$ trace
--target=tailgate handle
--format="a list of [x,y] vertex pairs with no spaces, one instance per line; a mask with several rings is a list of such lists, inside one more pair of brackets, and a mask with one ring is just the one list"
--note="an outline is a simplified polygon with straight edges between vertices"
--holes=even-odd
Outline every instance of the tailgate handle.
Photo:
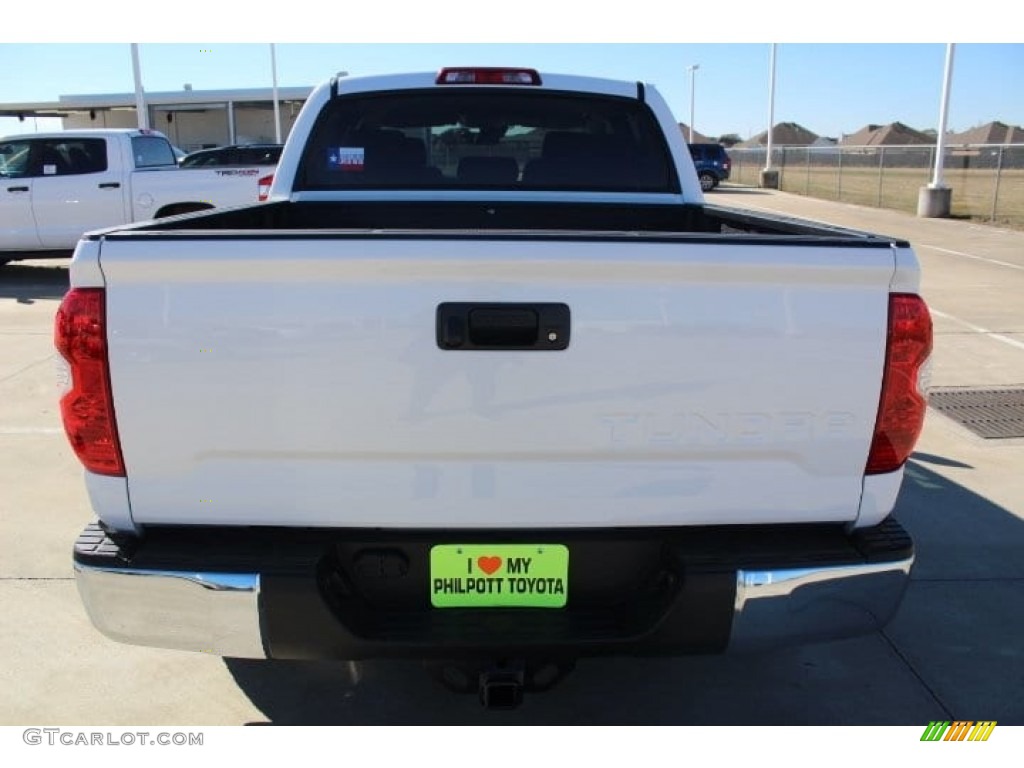
[[523,350],[550,351],[563,350],[568,347],[570,335],[570,311],[568,305],[556,303],[442,303],[437,307],[436,324],[437,345],[443,350]]

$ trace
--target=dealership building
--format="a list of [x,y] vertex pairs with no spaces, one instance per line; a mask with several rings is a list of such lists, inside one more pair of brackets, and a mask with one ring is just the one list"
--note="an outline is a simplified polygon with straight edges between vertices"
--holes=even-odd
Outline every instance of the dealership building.
[[[272,88],[253,88],[226,90],[193,90],[187,85],[184,90],[171,92],[146,92],[145,99],[150,127],[165,134],[173,144],[186,151],[232,144],[275,142],[276,134]],[[53,102],[0,103],[0,116],[26,119],[35,118],[61,118],[64,129],[107,128],[131,128],[139,126],[135,93],[117,94],[63,95]],[[303,104],[314,89],[310,87],[281,87],[277,89],[281,123],[281,139],[285,140]]]

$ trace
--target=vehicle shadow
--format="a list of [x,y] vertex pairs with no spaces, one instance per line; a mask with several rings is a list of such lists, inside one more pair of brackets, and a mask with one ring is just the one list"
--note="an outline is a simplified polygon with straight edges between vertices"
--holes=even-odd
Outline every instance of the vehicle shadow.
[[14,299],[21,304],[32,304],[39,299],[61,299],[69,288],[69,270],[67,260],[56,260],[49,263],[9,263],[0,267],[0,299]]
[[965,469],[972,469],[973,467],[962,462],[937,455],[920,452],[914,452],[911,456],[911,462],[931,464],[939,466],[960,468]]
[[939,473],[972,472],[966,464],[924,454],[910,462],[896,514],[915,539],[917,557],[911,582],[899,613],[883,632],[864,637],[746,655],[664,658],[605,658],[580,661],[575,671],[546,694],[526,694],[522,707],[509,711],[483,711],[475,695],[456,694],[439,685],[417,661],[295,662],[225,659],[226,667],[248,699],[274,724],[752,724],[771,725],[848,724],[923,725],[934,719],[995,719],[1001,724],[1024,724],[1024,697],[1019,696],[1024,675],[1024,562],[1024,523],[1014,514]]

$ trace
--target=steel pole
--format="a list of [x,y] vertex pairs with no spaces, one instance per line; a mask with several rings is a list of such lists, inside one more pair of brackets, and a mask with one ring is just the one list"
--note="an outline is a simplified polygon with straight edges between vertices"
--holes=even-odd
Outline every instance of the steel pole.
[[876,207],[881,207],[882,191],[884,169],[885,151],[885,147],[881,145],[879,152],[878,180],[877,191]]
[[838,148],[838,163],[837,186],[837,200],[842,201],[842,182],[843,160],[843,152],[842,148]]
[[282,144],[282,136],[280,110],[278,98],[278,89],[276,63],[276,57],[275,44],[271,43],[270,45],[273,93],[273,102],[275,125],[275,140],[277,144]]
[[947,44],[944,79],[941,102],[934,171],[931,188],[943,188],[944,152],[946,138],[950,91],[955,49],[955,43]]
[[138,49],[138,44],[132,43],[131,48],[137,115],[138,126],[141,130],[145,130],[149,128],[148,110],[145,99],[141,76],[141,70]]
[[695,94],[694,90],[695,82],[695,68],[690,68],[690,110],[689,133],[689,142],[693,144],[694,123],[695,101]]
[[770,69],[769,92],[769,120],[767,140],[767,157],[765,170],[770,170],[772,166],[773,133],[774,119],[775,88],[776,70],[776,48],[777,44],[771,44],[770,51]]
[[695,101],[695,72],[699,68],[700,64],[693,64],[687,68],[690,75],[690,110],[689,133],[688,143],[694,143],[694,123]]
[[1004,147],[1000,145],[998,156],[995,181],[992,202],[990,216],[990,221],[994,221],[996,217],[999,192],[1003,162]]

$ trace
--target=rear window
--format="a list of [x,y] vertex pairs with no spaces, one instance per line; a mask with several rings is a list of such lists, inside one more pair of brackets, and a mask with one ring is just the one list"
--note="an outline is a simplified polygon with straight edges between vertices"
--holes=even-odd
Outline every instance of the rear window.
[[167,139],[156,136],[138,136],[131,139],[132,149],[136,168],[141,168],[165,166],[177,166],[177,160]]
[[673,192],[679,191],[668,149],[657,122],[647,105],[635,99],[513,89],[460,89],[411,91],[334,98],[321,112],[304,152],[296,182],[296,190],[400,189],[457,189]]

